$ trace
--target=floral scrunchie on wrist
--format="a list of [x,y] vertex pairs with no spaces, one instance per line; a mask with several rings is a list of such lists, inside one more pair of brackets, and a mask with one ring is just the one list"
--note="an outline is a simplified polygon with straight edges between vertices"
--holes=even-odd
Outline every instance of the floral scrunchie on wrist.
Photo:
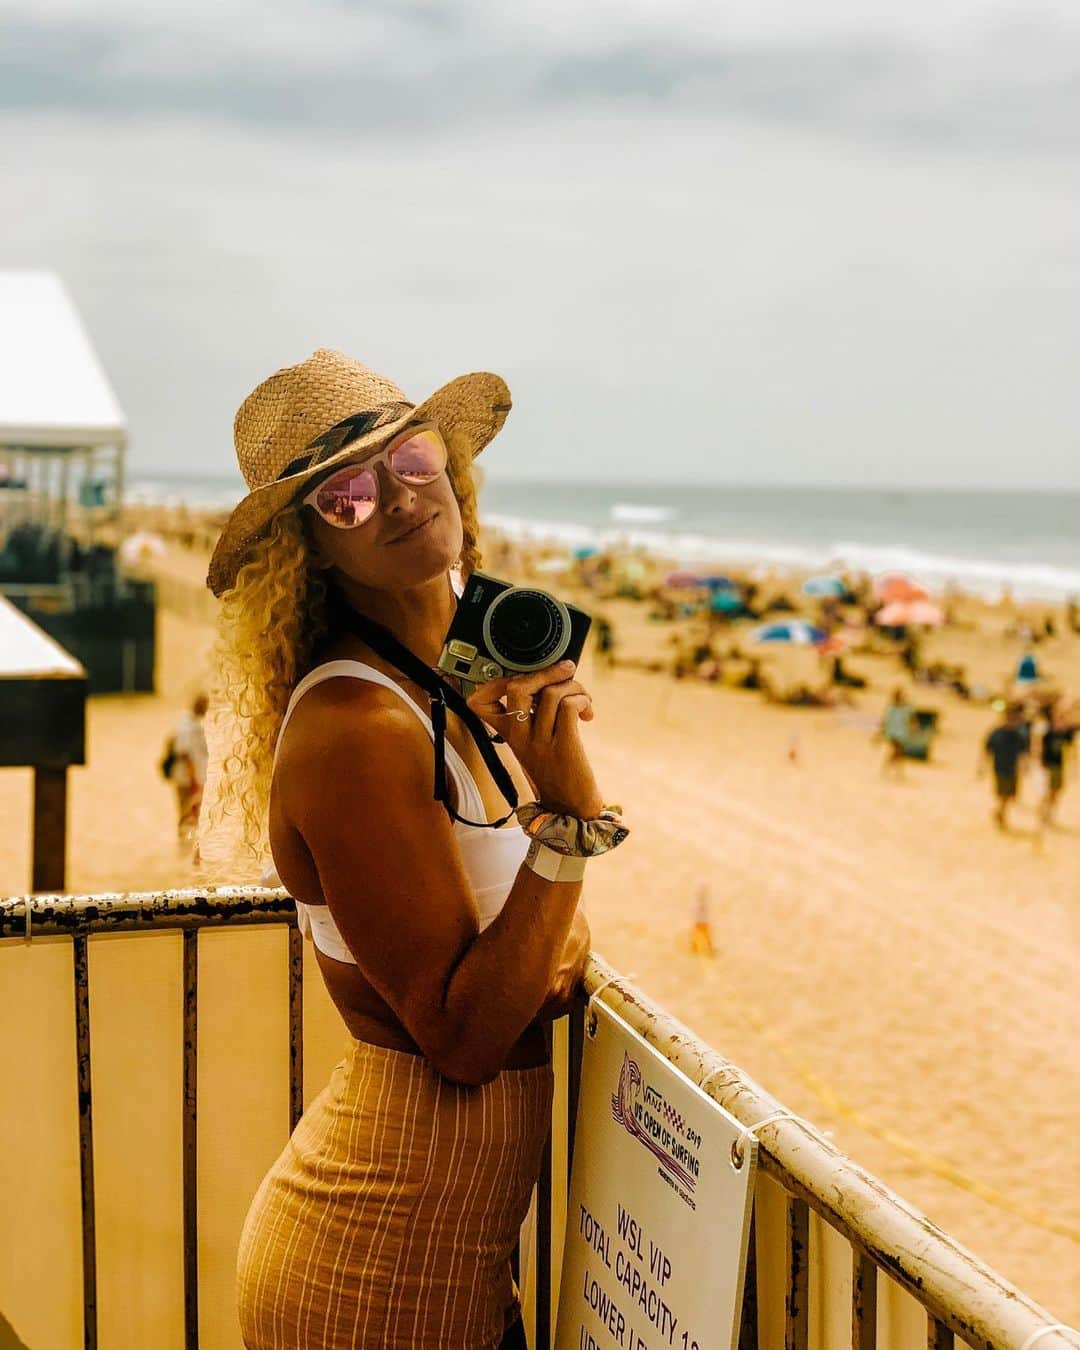
[[531,838],[552,851],[565,856],[587,858],[601,855],[615,848],[627,837],[629,830],[620,817],[621,808],[617,806],[605,807],[598,817],[588,820],[581,820],[573,816],[557,814],[546,809],[537,800],[518,806],[515,814],[525,833]]

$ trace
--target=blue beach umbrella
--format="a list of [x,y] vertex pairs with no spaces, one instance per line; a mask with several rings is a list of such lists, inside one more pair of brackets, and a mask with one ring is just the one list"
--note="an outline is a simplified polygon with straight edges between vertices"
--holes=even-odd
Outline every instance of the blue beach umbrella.
[[585,545],[574,549],[572,557],[576,560],[581,561],[586,560],[596,555],[599,551],[595,546]]
[[814,597],[843,597],[847,592],[847,588],[844,582],[838,577],[825,575],[812,577],[805,581],[801,589],[804,595]]
[[802,620],[791,620],[782,622],[767,624],[755,630],[752,640],[757,644],[818,645],[826,641],[829,636],[826,632]]
[[743,600],[739,593],[731,589],[719,588],[712,593],[710,601],[710,609],[715,613],[733,613],[739,611],[743,608]]

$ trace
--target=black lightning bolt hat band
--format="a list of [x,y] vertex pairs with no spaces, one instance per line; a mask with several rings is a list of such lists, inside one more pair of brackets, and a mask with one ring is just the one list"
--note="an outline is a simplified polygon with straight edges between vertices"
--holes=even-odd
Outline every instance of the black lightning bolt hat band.
[[290,461],[277,476],[279,481],[299,472],[310,469],[331,458],[356,440],[381,426],[395,422],[406,416],[415,406],[408,403],[395,402],[385,404],[374,410],[354,414],[338,422],[310,443],[304,453]]

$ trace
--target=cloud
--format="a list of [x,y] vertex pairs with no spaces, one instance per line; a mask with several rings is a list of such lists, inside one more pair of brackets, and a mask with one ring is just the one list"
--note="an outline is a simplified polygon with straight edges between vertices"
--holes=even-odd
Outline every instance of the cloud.
[[274,368],[327,344],[356,353],[417,397],[464,369],[499,369],[514,389],[514,424],[491,461],[492,473],[560,477],[662,475],[676,444],[688,480],[1077,484],[1075,352],[1080,341],[1080,189],[1053,159],[897,150],[893,155],[801,131],[685,115],[676,123],[641,109],[592,111],[568,107],[524,127],[502,124],[468,137],[452,126],[417,138],[328,138],[183,118],[88,118],[79,114],[8,114],[0,118],[0,137],[21,147],[4,180],[11,200],[24,206],[0,217],[0,256],[6,266],[52,266],[67,278],[132,422],[132,470],[229,471],[231,415],[244,393]]
[[551,0],[541,10],[484,0],[351,3],[193,0],[183,6],[158,7],[131,0],[103,0],[89,13],[79,0],[2,0],[3,41],[0,45],[0,107],[124,112],[167,112],[293,129],[317,128],[353,135],[375,130],[421,130],[500,118],[527,120],[555,108],[602,105],[802,124],[844,134],[1069,149],[1080,140],[1080,23],[1065,10],[999,5],[988,18],[984,6],[955,0],[908,5],[736,3],[723,9],[697,0],[595,0],[589,5]]

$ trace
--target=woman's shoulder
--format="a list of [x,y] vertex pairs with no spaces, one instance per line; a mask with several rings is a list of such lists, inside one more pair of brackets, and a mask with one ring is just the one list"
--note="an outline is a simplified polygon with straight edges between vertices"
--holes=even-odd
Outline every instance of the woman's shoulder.
[[291,822],[302,828],[312,816],[332,807],[345,811],[377,804],[387,808],[401,800],[430,795],[432,743],[422,723],[395,693],[382,686],[357,679],[330,679],[315,687],[300,701],[282,736],[272,784],[273,795]]
[[288,752],[294,759],[305,748],[322,754],[371,735],[398,734],[399,728],[418,735],[419,741],[427,740],[426,731],[416,713],[408,707],[402,694],[356,671],[349,672],[345,659],[339,658],[342,663],[340,670],[324,670],[323,677],[310,685],[296,703],[282,734],[279,759]]

